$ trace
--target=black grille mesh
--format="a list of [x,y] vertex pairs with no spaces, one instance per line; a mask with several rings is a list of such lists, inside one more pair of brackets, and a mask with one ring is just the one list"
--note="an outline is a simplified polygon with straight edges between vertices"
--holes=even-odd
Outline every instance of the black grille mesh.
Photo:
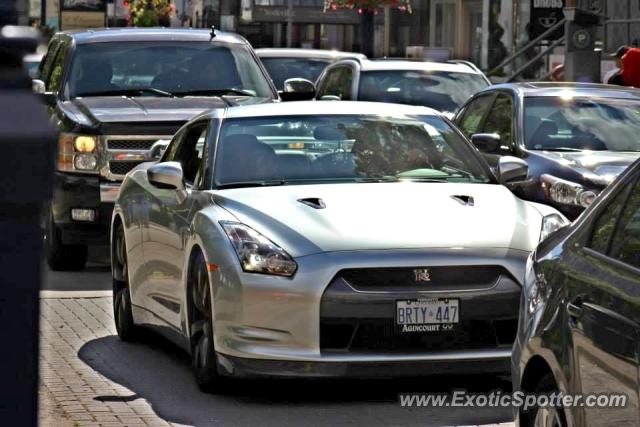
[[109,167],[112,174],[119,175],[125,175],[135,167],[141,163],[144,163],[141,161],[109,161]]
[[116,139],[112,140],[108,140],[107,145],[108,149],[117,150],[149,150],[151,147],[158,139]]

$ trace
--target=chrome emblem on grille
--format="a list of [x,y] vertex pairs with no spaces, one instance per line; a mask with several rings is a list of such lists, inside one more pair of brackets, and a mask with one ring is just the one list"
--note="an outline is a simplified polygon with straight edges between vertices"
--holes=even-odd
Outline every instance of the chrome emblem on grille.
[[415,269],[413,270],[414,274],[414,278],[415,282],[430,282],[431,280],[431,272],[430,270],[425,268],[426,269]]

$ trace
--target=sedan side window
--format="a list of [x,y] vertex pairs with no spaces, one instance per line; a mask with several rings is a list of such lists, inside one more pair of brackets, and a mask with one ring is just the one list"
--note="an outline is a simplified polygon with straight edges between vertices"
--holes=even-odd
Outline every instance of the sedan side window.
[[632,188],[625,204],[624,209],[621,215],[612,240],[609,256],[627,264],[640,269],[640,189],[637,182]]
[[202,167],[206,149],[206,140],[209,128],[207,122],[196,124],[190,128],[183,131],[171,145],[163,161],[175,161],[180,163],[182,167],[185,181],[191,185],[196,184],[203,172]]
[[470,103],[466,108],[461,118],[457,122],[459,127],[465,135],[469,138],[474,134],[481,132],[481,128],[482,120],[486,112],[489,108],[493,99],[493,95],[485,95],[477,98]]
[[500,135],[503,148],[508,150],[512,150],[514,143],[514,114],[513,101],[511,96],[504,94],[499,94],[496,98],[493,105],[486,118],[482,130],[483,133],[494,133]]

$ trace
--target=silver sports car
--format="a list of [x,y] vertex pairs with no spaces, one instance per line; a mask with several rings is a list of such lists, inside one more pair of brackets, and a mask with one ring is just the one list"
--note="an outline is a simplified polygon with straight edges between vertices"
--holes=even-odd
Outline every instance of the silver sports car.
[[518,199],[502,183],[527,179],[526,163],[504,156],[494,174],[469,142],[443,117],[428,108],[376,103],[343,102],[300,102],[225,108],[198,116],[178,131],[159,163],[145,163],[127,175],[117,200],[112,221],[112,261],[115,319],[121,339],[132,340],[142,326],[155,328],[190,352],[197,381],[205,389],[216,385],[223,376],[385,377],[439,373],[507,372],[516,329],[521,288],[527,256],[543,237],[566,224],[565,218],[552,208]]

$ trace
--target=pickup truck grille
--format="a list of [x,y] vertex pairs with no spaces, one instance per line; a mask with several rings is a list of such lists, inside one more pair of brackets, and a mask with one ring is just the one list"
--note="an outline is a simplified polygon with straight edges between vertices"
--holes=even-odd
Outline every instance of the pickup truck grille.
[[109,168],[112,174],[117,175],[125,175],[142,162],[140,161],[110,161],[109,164]]
[[149,150],[152,146],[158,139],[109,139],[107,142],[107,148],[111,150]]
[[103,165],[101,172],[104,177],[112,181],[119,181],[123,179],[125,175],[138,165],[144,162],[152,161],[152,148],[157,141],[162,140],[170,140],[172,136],[164,135],[110,135],[104,137],[103,160]]

